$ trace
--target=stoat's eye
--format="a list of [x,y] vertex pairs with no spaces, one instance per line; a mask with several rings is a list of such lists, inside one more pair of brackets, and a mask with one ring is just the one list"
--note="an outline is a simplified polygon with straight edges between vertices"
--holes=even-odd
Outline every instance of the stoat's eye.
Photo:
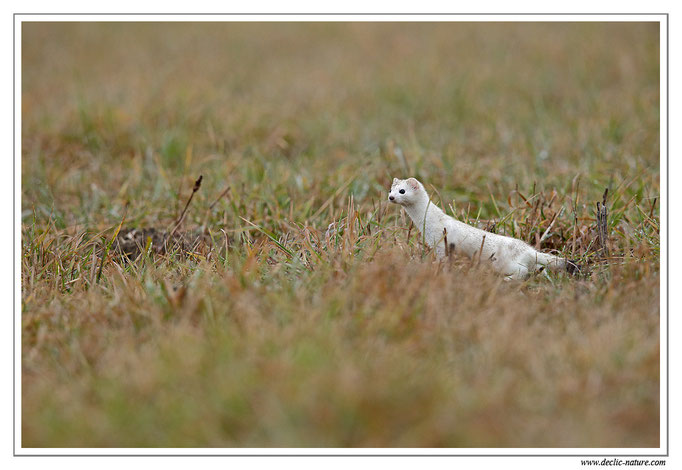
[[404,194],[405,193],[405,189],[400,189],[399,192],[400,194]]

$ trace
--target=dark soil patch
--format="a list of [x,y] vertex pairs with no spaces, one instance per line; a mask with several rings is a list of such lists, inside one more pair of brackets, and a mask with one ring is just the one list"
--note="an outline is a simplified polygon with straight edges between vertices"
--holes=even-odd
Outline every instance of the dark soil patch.
[[182,254],[193,253],[205,254],[213,248],[213,242],[210,236],[205,232],[200,230],[169,233],[169,232],[152,228],[127,228],[120,231],[112,246],[112,251],[114,255],[131,261],[136,259],[146,250],[154,254],[164,254],[170,252]]

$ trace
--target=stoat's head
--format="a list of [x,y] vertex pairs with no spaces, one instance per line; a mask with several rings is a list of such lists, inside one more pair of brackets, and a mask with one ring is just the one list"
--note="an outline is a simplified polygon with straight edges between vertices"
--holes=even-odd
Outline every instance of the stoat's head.
[[414,204],[418,199],[418,198],[424,190],[422,184],[414,178],[410,178],[402,180],[394,178],[389,194],[389,201],[393,203],[399,204],[404,206]]

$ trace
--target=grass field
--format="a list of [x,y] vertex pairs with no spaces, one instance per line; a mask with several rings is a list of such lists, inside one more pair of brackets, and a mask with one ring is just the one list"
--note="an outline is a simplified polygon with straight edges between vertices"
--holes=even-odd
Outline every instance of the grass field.
[[[657,23],[247,24],[194,24],[24,23],[22,27],[22,264],[21,269],[22,445],[35,447],[658,447],[660,418],[659,127],[659,32]],[[578,278],[541,274],[524,283],[508,282],[465,258],[437,263],[400,209],[385,202],[392,177],[416,176],[448,214],[588,264],[590,272]],[[139,258],[128,263],[114,250],[117,231],[135,227],[168,230],[183,210],[198,176],[204,176],[178,231],[205,231],[204,240],[193,250],[172,247],[162,254],[145,245]],[[608,240],[605,248],[599,243],[595,210],[608,187]]]

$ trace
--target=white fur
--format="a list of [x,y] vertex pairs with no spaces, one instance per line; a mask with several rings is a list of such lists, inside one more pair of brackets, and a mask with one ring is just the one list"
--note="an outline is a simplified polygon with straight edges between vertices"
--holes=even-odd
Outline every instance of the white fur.
[[394,178],[389,194],[389,201],[403,206],[414,224],[419,230],[428,246],[435,247],[436,255],[440,258],[445,257],[444,229],[446,230],[447,242],[450,248],[454,247],[455,253],[462,253],[469,257],[492,264],[493,269],[507,278],[520,280],[527,279],[530,274],[545,266],[553,270],[566,269],[566,260],[556,256],[539,252],[521,240],[484,231],[461,222],[447,215],[438,207],[431,202],[427,193],[422,184],[414,178],[402,180]]

